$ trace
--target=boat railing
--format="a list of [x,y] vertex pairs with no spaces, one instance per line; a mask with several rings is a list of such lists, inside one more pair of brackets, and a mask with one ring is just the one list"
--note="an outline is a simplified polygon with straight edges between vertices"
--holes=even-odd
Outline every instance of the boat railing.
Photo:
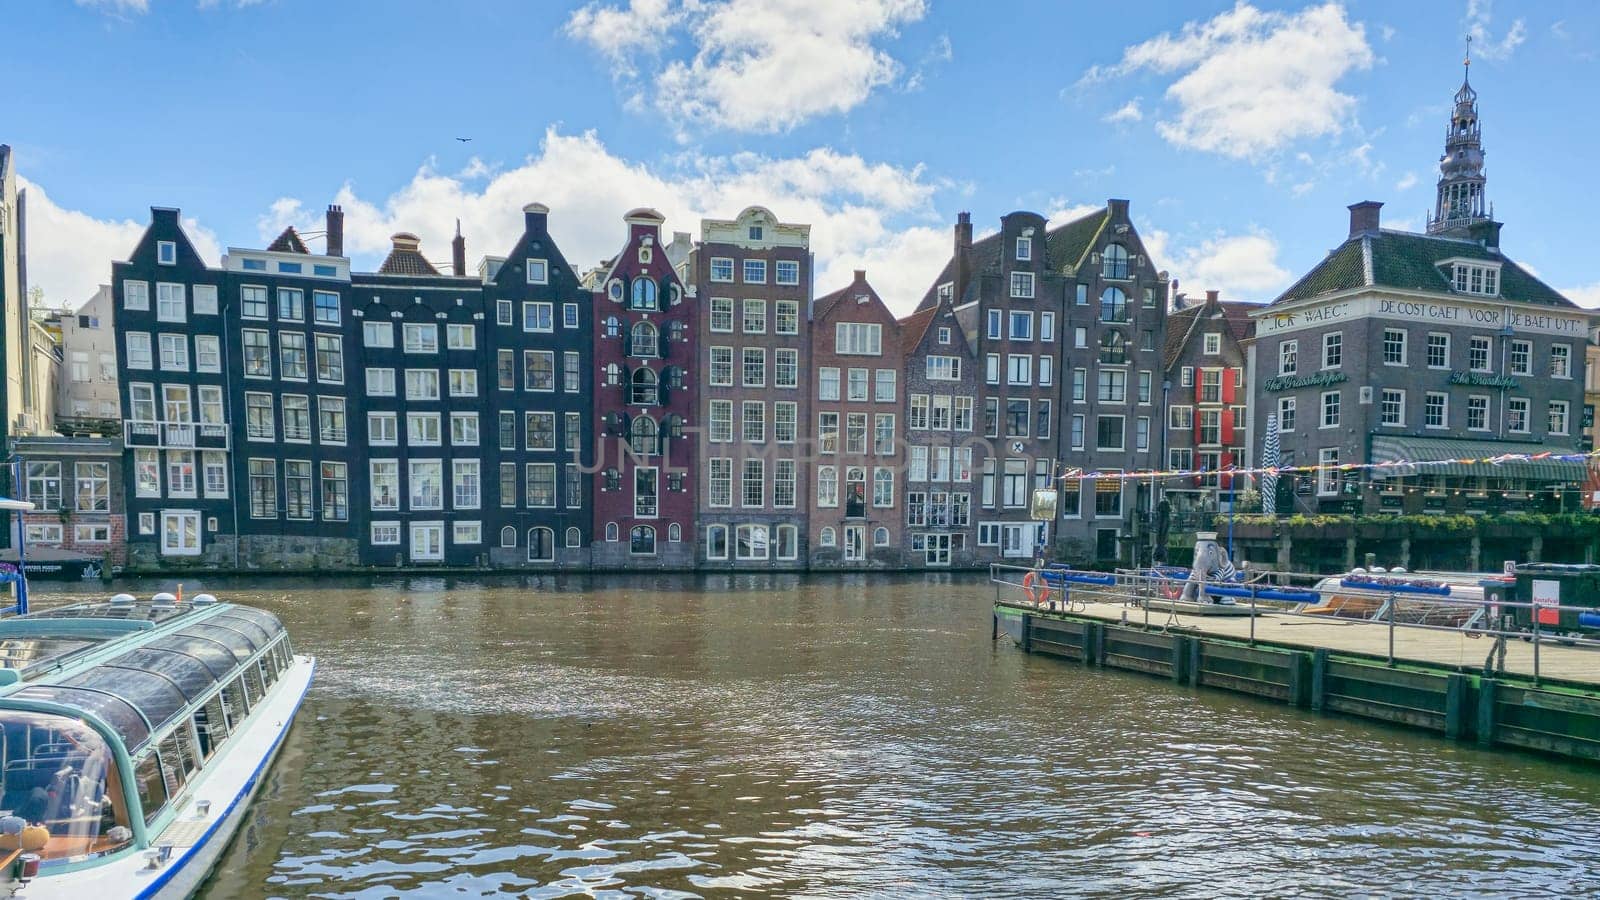
[[[1238,617],[1249,616],[1249,644],[1256,644],[1256,620],[1263,616],[1339,622],[1354,627],[1382,628],[1387,632],[1387,658],[1390,665],[1396,664],[1396,636],[1410,630],[1445,632],[1487,640],[1484,675],[1504,674],[1507,641],[1523,641],[1531,644],[1533,684],[1541,681],[1541,649],[1555,645],[1600,651],[1600,609],[1588,606],[1525,602],[1456,595],[1454,585],[1451,594],[1408,594],[1401,583],[1382,587],[1347,586],[1335,581],[1319,590],[1280,583],[1288,573],[1242,572],[1236,580],[1202,580],[1197,585],[1220,606],[1230,606]],[[1206,602],[1183,597],[1188,580],[1160,570],[1090,571],[1056,564],[1040,567],[995,563],[989,566],[996,603],[1047,612],[1086,613],[1148,628],[1184,627],[1204,618]],[[1544,623],[1545,616],[1582,622],[1582,630],[1561,629]]]

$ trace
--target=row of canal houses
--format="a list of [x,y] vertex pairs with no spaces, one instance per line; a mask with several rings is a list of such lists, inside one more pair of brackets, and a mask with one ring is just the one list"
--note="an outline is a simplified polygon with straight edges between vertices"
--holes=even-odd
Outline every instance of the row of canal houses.
[[815,285],[809,226],[782,222],[759,206],[664,241],[664,217],[649,208],[627,213],[619,252],[599,266],[580,272],[557,247],[546,206],[527,205],[520,239],[470,272],[458,227],[447,272],[428,261],[416,235],[400,233],[377,272],[353,272],[343,246],[343,211],[329,207],[322,254],[289,228],[264,249],[228,248],[219,268],[206,265],[185,233],[177,209],[158,208],[129,260],[112,265],[124,429],[128,559],[131,566],[338,569],[371,566],[473,566],[497,568],[801,568],[962,566],[1034,555],[1037,546],[1069,541],[1075,553],[1115,558],[1150,500],[1143,485],[1065,481],[1056,521],[1034,521],[1031,494],[1069,470],[1150,468],[1161,457],[1167,277],[1154,269],[1120,199],[1100,210],[1053,228],[1037,213],[1014,212],[978,241],[967,213],[956,222],[951,256],[913,313],[897,320],[863,271],[845,285]]

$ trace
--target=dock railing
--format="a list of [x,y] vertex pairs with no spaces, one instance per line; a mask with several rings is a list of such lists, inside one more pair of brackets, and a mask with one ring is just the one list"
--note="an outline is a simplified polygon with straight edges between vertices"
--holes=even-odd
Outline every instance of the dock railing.
[[[1396,665],[1396,634],[1411,630],[1457,633],[1465,637],[1486,639],[1488,651],[1482,670],[1486,676],[1504,675],[1507,641],[1525,641],[1531,644],[1533,684],[1541,683],[1540,648],[1554,645],[1585,648],[1596,652],[1595,665],[1600,671],[1600,628],[1566,629],[1540,621],[1543,613],[1559,620],[1600,612],[1593,607],[1412,594],[1398,591],[1337,585],[1319,590],[1312,585],[1327,578],[1300,573],[1250,572],[1244,581],[1199,580],[1197,596],[1209,594],[1211,589],[1247,589],[1242,597],[1211,595],[1215,602],[1249,608],[1249,643],[1256,644],[1256,619],[1260,616],[1291,617],[1387,630],[1387,663]],[[1182,599],[1188,580],[1129,570],[1102,572],[1064,568],[1041,568],[995,563],[989,569],[997,603],[1045,612],[1086,613],[1091,604],[1123,606],[1120,623],[1151,628],[1152,606],[1159,620],[1155,628],[1184,627],[1180,619],[1201,620],[1207,618]],[[1317,598],[1295,601],[1269,596],[1275,590],[1302,591]],[[1130,622],[1129,612],[1138,612],[1141,622]]]

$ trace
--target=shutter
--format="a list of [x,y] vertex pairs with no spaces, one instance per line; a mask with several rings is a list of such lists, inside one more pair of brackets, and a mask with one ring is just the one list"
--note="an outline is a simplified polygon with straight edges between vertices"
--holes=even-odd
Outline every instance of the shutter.
[[669,405],[670,399],[670,394],[672,389],[671,382],[671,377],[672,369],[669,367],[663,369],[659,374],[657,388],[657,402],[664,407]]
[[658,295],[657,300],[659,309],[665,310],[669,308],[672,304],[671,300],[673,295],[672,289],[675,282],[673,276],[669,274],[661,278],[658,283]]
[[1221,414],[1221,433],[1220,431],[1221,442],[1225,445],[1230,445],[1234,443],[1234,434],[1233,411],[1230,409],[1224,408]]
[[1234,369],[1230,368],[1224,368],[1221,373],[1222,384],[1221,385],[1221,396],[1224,403],[1232,404],[1235,399],[1236,393],[1234,373]]
[[1194,381],[1193,385],[1194,391],[1194,400],[1197,405],[1202,402],[1204,377],[1204,368],[1196,367],[1194,371]]
[[669,358],[674,335],[676,331],[676,323],[664,323],[658,331],[657,342],[657,357],[664,360]]
[[619,327],[619,334],[622,340],[623,356],[632,356],[632,327],[626,323],[622,323]]
[[[1225,450],[1221,453],[1220,462],[1220,466],[1224,469],[1232,465],[1234,461],[1232,452]],[[1219,476],[1219,485],[1221,489],[1228,490],[1233,490],[1233,476],[1229,475]]]
[[1194,447],[1198,448],[1202,443],[1202,415],[1201,410],[1197,405],[1192,412],[1192,421],[1193,443]]

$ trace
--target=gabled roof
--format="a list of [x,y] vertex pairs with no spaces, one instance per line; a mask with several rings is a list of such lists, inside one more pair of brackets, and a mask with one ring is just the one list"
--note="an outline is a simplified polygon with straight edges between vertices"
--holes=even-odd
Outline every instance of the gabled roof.
[[285,228],[283,232],[268,245],[267,250],[273,252],[284,252],[304,254],[308,254],[309,250],[294,228],[290,226]]
[[1204,302],[1196,305],[1177,310],[1170,311],[1167,315],[1165,341],[1163,348],[1163,369],[1170,368],[1178,359],[1199,317],[1200,310],[1204,308]]
[[379,267],[377,274],[385,275],[438,276],[440,272],[419,252],[420,241],[415,235],[401,233],[393,236],[393,246],[390,253]]
[[1380,287],[1456,295],[1444,261],[1458,258],[1500,263],[1499,300],[1573,309],[1574,303],[1502,254],[1490,250],[1475,240],[1381,229],[1350,238],[1333,251],[1272,303],[1279,304],[1361,287]]
[[1220,304],[1226,321],[1236,341],[1243,341],[1255,335],[1255,321],[1250,314],[1254,310],[1262,308],[1266,303],[1250,301],[1222,301]]
[[1163,347],[1163,367],[1169,369],[1178,361],[1184,348],[1205,322],[1220,320],[1236,343],[1253,337],[1255,326],[1249,313],[1266,305],[1262,303],[1239,301],[1217,301],[1203,300],[1192,305],[1168,312],[1166,337]]
[[931,324],[940,312],[940,308],[936,306],[916,312],[898,322],[900,329],[902,351],[906,354],[912,354],[920,344]]
[[[1109,209],[1101,209],[1046,231],[1044,241],[1045,269],[1059,271],[1065,266],[1079,267],[1109,216]],[[975,290],[980,276],[987,273],[998,273],[1001,269],[1003,246],[1003,233],[998,232],[973,242],[970,252],[971,278],[965,296],[954,298],[955,306],[964,304]],[[954,281],[955,259],[952,254],[920,302],[918,310],[928,309],[936,305],[939,285]]]

